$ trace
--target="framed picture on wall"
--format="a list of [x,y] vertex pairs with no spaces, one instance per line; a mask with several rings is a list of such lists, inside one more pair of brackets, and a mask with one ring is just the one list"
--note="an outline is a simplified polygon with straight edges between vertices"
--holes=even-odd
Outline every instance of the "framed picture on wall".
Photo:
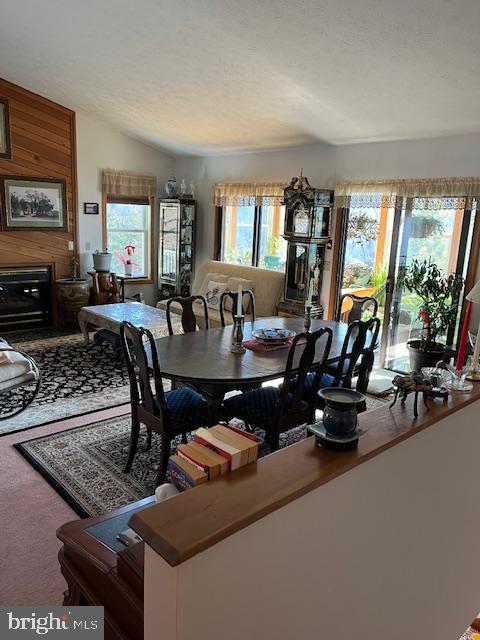
[[2,206],[2,230],[57,230],[66,231],[68,227],[65,180],[56,179],[27,177],[19,176],[1,176]]
[[10,158],[11,156],[10,134],[9,115],[9,105],[7,100],[0,98],[0,158]]
[[85,202],[84,205],[84,214],[94,215],[98,215],[99,213],[99,204],[97,203],[89,203]]

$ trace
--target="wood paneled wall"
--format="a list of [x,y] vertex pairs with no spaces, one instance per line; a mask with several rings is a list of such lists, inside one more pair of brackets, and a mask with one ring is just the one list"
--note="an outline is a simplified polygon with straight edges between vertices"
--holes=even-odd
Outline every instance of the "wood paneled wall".
[[[0,78],[0,97],[9,101],[11,144],[11,159],[0,158],[0,174],[55,178],[65,179],[68,216],[68,231],[16,231],[0,232],[0,265],[51,265],[53,279],[68,276],[70,272],[70,261],[77,248],[77,197],[75,112]],[[54,318],[58,325],[58,313],[54,304]],[[69,249],[69,242],[73,242],[74,250]]]

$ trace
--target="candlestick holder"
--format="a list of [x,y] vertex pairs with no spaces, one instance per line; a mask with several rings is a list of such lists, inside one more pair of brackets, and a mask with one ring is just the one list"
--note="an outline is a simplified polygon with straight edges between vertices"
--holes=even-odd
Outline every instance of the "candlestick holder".
[[310,305],[306,305],[305,307],[304,322],[304,331],[309,332],[311,325],[311,314],[312,306]]
[[243,345],[243,331],[244,315],[234,315],[234,322],[232,334],[232,343],[230,351],[235,354],[241,354],[245,353],[246,349]]

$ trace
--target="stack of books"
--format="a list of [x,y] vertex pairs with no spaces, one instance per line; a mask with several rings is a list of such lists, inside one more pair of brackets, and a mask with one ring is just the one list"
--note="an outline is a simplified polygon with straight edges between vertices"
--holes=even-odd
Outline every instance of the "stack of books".
[[194,441],[178,445],[176,454],[171,456],[169,462],[170,481],[181,491],[214,479],[223,474],[241,467],[257,460],[258,456],[258,440],[255,436],[237,427],[235,421],[227,424],[221,424],[208,428],[201,428],[196,431]]

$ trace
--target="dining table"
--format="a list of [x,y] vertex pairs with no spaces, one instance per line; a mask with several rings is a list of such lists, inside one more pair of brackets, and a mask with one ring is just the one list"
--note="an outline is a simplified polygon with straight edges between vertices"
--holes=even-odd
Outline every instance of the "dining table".
[[[231,353],[232,339],[232,325],[224,327],[215,328],[157,338],[155,342],[162,377],[193,387],[200,392],[209,405],[212,414],[216,415],[227,392],[235,390],[243,391],[258,387],[264,382],[282,378],[285,373],[289,351],[289,347],[265,352],[260,352],[247,349],[243,354]],[[244,322],[244,341],[251,340],[254,329],[267,328],[289,329],[297,333],[304,331],[304,320],[300,317],[290,318],[275,316],[258,318],[253,322]],[[326,364],[334,364],[340,356],[349,324],[313,318],[310,329],[311,333],[322,327],[330,327],[334,333],[328,359]],[[320,339],[317,344],[313,365],[322,361],[326,340]],[[292,369],[292,374],[296,374],[303,349],[299,346],[295,351]]]

